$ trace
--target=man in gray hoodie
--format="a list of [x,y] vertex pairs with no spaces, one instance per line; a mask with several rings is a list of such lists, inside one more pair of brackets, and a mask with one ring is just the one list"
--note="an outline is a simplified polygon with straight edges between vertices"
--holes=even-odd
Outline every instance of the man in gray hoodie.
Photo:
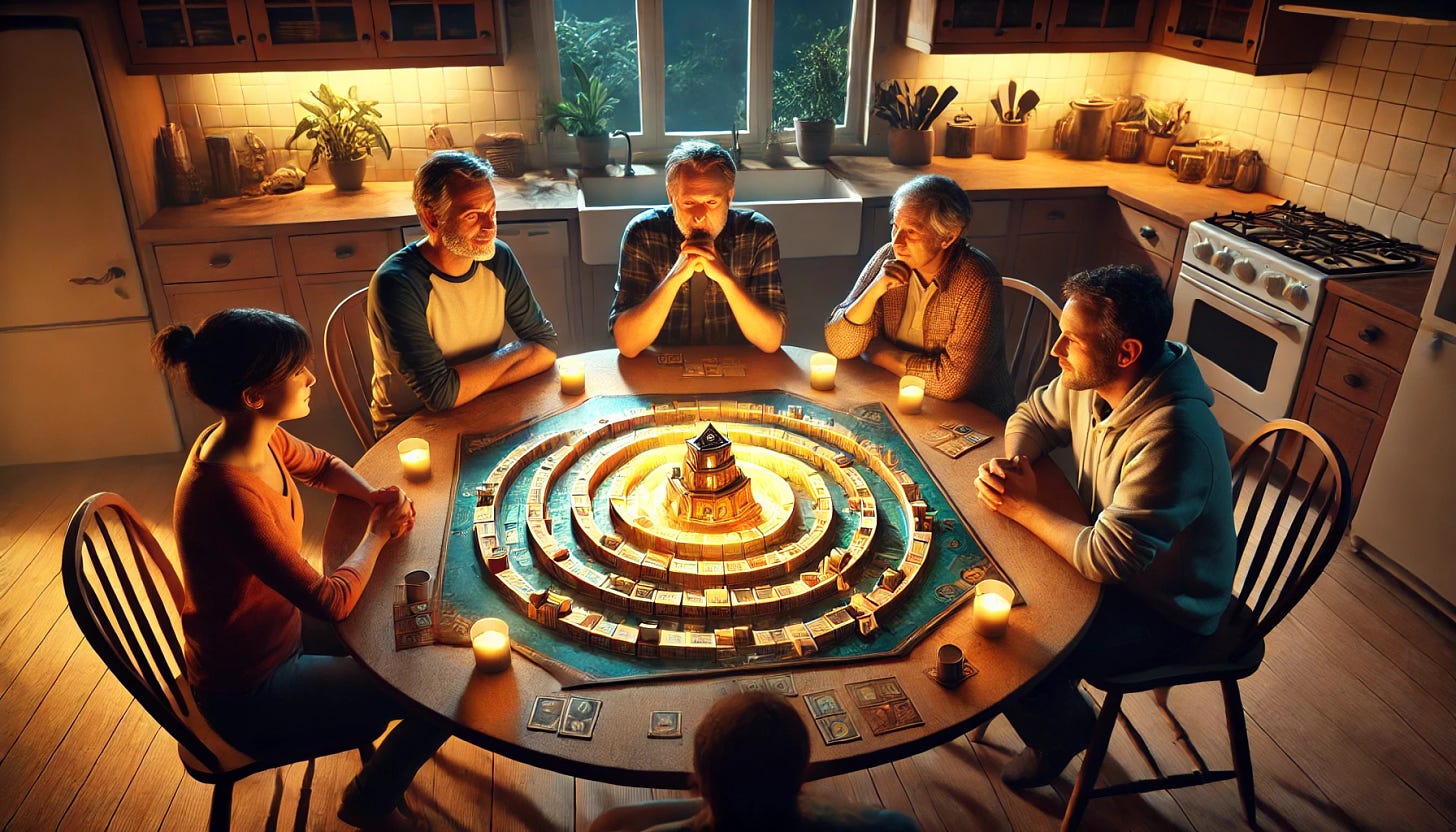
[[[1158,278],[1132,266],[1106,266],[1073,276],[1065,282],[1062,333],[1052,350],[1062,370],[1061,376],[1032,393],[1006,424],[1005,455],[981,465],[976,482],[981,502],[1027,528],[1089,580],[1108,585],[1081,642],[1048,677],[1006,708],[1005,714],[1028,746],[1003,770],[1002,779],[1017,789],[1050,784],[1089,740],[1096,714],[1076,686],[1090,671],[1125,672],[1161,663],[1215,629],[1230,599],[1236,560],[1229,463],[1221,430],[1211,412],[1212,395],[1186,345],[1165,341],[1172,315],[1171,303]],[[1092,524],[1061,516],[1039,500],[1032,462],[1055,447],[1071,444],[1077,463],[1077,492]]]

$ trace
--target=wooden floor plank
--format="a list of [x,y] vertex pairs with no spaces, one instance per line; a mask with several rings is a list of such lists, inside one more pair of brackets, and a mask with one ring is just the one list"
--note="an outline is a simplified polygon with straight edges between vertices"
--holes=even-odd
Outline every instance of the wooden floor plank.
[[651,789],[616,785],[580,779],[574,780],[575,790],[575,811],[574,828],[580,830],[588,829],[592,821],[608,808],[645,802],[653,799]]
[[493,832],[568,832],[575,828],[575,790],[573,778],[522,764],[498,754],[495,755],[490,828]]
[[423,806],[434,830],[441,832],[469,832],[473,830],[490,828],[493,794],[492,786],[495,756],[477,745],[452,737],[421,773],[429,778],[429,789],[424,788],[420,777],[416,782],[418,787],[412,786],[410,798],[412,805]]
[[[107,827],[132,781],[138,773],[146,751],[161,731],[152,716],[138,703],[127,696],[127,708],[118,726],[111,734],[93,766],[87,774],[61,820],[60,827],[70,829],[103,829]],[[110,682],[115,683],[114,677],[107,677]]]

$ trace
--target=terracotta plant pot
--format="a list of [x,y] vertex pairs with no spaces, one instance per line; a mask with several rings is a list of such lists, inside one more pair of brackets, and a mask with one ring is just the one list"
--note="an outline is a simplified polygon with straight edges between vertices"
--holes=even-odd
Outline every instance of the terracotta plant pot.
[[806,120],[795,117],[794,123],[797,152],[802,161],[812,164],[822,164],[828,162],[834,135],[835,123],[833,119]]
[[891,127],[889,131],[888,158],[893,164],[905,166],[923,166],[929,164],[933,153],[934,134],[932,129],[918,130],[905,128]]
[[329,176],[336,189],[342,191],[356,191],[362,189],[367,165],[367,159],[361,159],[348,161],[329,159],[326,164]]
[[1024,159],[1027,153],[1028,137],[1028,126],[1026,121],[1020,122],[1002,122],[998,126],[993,147],[993,158],[1005,160],[1017,160]]

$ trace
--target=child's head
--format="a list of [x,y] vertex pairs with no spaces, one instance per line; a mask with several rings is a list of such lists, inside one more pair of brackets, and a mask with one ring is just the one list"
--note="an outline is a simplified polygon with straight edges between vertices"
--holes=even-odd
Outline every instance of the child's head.
[[712,812],[714,830],[772,828],[771,823],[795,816],[798,795],[809,760],[809,735],[798,712],[780,695],[758,692],[731,695],[715,702],[697,729],[694,740],[694,768],[704,800]]
[[311,343],[307,331],[291,316],[262,309],[225,309],[206,318],[196,331],[186,324],[169,326],[157,334],[152,343],[153,355],[158,365],[167,370],[181,369],[191,391],[198,400],[221,413],[238,411],[244,407],[244,393],[277,385],[307,362],[311,354]]

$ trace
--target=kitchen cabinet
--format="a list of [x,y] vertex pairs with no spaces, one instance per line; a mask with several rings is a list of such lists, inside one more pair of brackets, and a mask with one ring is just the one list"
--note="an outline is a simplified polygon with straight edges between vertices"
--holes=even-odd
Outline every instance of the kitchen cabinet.
[[906,47],[933,54],[969,52],[1142,49],[1148,42],[1155,0],[911,0],[900,20]]
[[1002,270],[1004,274],[1034,284],[1060,303],[1062,282],[1069,276],[1088,267],[1087,231],[1092,227],[1095,214],[1094,199],[1075,197],[1051,199],[1028,199],[1021,202],[1017,232],[1013,241],[1011,254]]
[[502,0],[119,0],[134,72],[221,71],[327,68],[345,64],[352,68],[374,68],[444,63],[502,65],[505,57],[504,6]]
[[538,303],[555,328],[559,337],[558,355],[581,353],[586,348],[582,334],[587,323],[582,316],[583,306],[571,258],[568,224],[565,220],[533,222],[501,222],[498,227],[498,236],[516,256]]
[[1171,296],[1182,244],[1182,229],[1174,225],[1134,207],[1109,198],[1103,203],[1099,239],[1105,244],[1096,259],[1103,263],[1137,265],[1161,277]]
[[1289,13],[1279,10],[1273,0],[1170,0],[1165,9],[1160,32],[1155,45],[1157,51],[1187,60],[1258,75],[1310,72],[1318,61],[1334,24],[1333,18]]
[[1327,294],[1315,325],[1308,358],[1301,375],[1293,416],[1322,431],[1343,454],[1351,475],[1353,497],[1359,498],[1386,425],[1419,324],[1418,310],[1430,281],[1428,277],[1390,277],[1352,281],[1328,280],[1324,284]]

